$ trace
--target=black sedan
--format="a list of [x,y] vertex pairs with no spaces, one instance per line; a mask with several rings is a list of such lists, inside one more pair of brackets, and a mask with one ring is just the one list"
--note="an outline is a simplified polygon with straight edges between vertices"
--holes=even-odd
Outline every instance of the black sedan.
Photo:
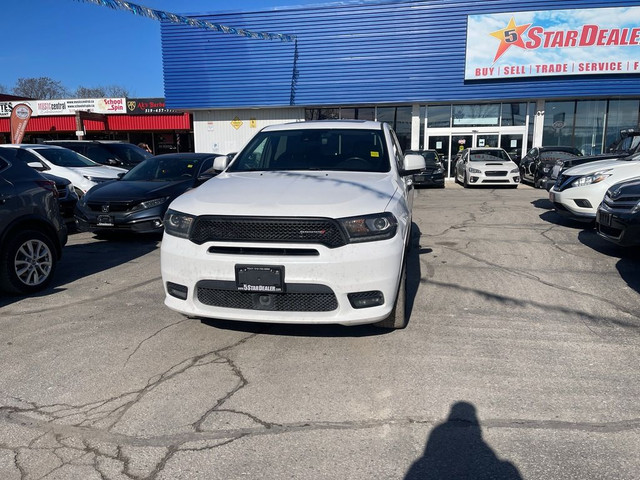
[[425,169],[413,175],[413,186],[434,186],[444,188],[445,184],[444,178],[445,172],[439,156],[436,150],[423,150],[415,151],[409,150],[404,153],[407,154],[419,154],[425,158]]
[[161,232],[163,228],[163,217],[171,201],[189,189],[196,187],[216,174],[213,169],[214,159],[222,155],[207,153],[178,153],[155,156],[145,160],[117,180],[99,184],[90,189],[77,204],[75,212],[76,223],[80,231],[103,231],[126,230],[141,233]]
[[640,176],[614,185],[608,189],[596,213],[596,226],[599,235],[608,240],[622,246],[635,246],[640,245]]
[[532,184],[536,188],[543,188],[549,182],[553,168],[557,162],[582,156],[581,150],[571,147],[557,146],[553,147],[549,146],[531,148],[526,155],[521,160],[519,164],[521,181]]

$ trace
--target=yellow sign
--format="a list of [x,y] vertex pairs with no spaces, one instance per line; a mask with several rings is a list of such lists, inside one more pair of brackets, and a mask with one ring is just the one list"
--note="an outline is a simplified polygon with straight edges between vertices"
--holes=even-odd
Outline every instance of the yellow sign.
[[250,128],[257,128],[257,120],[254,118],[250,118]]
[[231,124],[236,130],[240,128],[243,124],[243,122],[236,116],[231,123]]

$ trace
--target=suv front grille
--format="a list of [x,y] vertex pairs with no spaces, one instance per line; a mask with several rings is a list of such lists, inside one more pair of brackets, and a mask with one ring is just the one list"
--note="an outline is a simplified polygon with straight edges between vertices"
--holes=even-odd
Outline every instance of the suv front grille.
[[197,244],[201,244],[211,241],[246,242],[311,243],[324,245],[329,248],[334,248],[346,245],[347,241],[339,225],[335,220],[323,218],[287,218],[253,217],[201,216],[196,219],[190,233],[190,240]]
[[92,211],[99,212],[103,212],[102,206],[108,206],[108,211],[103,213],[116,212],[124,212],[129,210],[140,202],[87,202],[88,208]]
[[608,193],[604,196],[603,203],[611,209],[621,212],[629,212],[637,206],[640,201],[640,196],[636,195],[622,195],[614,199],[610,197]]

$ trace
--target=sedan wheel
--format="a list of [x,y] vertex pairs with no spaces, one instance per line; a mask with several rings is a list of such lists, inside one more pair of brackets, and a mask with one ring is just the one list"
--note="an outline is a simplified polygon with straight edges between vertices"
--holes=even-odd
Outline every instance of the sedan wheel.
[[407,300],[406,295],[406,290],[407,270],[406,261],[404,261],[402,268],[400,282],[396,299],[393,309],[387,318],[373,325],[377,327],[393,329],[402,329],[406,327],[408,322],[406,304]]

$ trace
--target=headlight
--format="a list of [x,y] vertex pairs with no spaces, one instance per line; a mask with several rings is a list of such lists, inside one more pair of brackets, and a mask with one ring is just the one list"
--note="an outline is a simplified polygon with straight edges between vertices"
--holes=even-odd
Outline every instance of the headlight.
[[172,210],[168,210],[165,215],[164,220],[165,233],[178,237],[188,238],[190,229],[195,217],[187,214]]
[[632,208],[631,213],[635,213],[634,214],[640,211],[640,201]]
[[610,170],[604,170],[606,171],[601,171],[593,173],[593,174],[581,177],[571,183],[572,187],[577,187],[584,186],[600,182],[611,176]]
[[142,202],[136,205],[132,208],[131,207],[131,211],[136,211],[141,210],[148,209],[161,205],[167,201],[169,197],[161,197],[163,198],[154,199]]
[[468,169],[469,173],[479,174],[482,173],[481,170],[469,167],[471,168]]
[[395,235],[397,228],[397,219],[389,212],[384,213],[338,219],[341,224],[348,235],[349,241],[353,243],[380,240],[391,238]]
[[515,173],[519,173],[519,169],[517,168],[513,169],[509,172],[512,174]]

